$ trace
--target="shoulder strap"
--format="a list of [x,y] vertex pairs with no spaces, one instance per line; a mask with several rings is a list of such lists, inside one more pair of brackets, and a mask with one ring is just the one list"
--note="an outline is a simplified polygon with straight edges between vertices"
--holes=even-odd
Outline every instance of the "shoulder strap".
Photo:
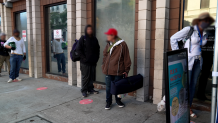
[[194,31],[194,27],[192,26],[190,26],[190,29],[187,36],[185,40],[186,40],[190,39],[189,44],[189,53],[191,53],[191,37]]
[[185,39],[188,40],[186,39],[190,39],[194,31],[194,27],[192,26],[190,26],[190,29]]

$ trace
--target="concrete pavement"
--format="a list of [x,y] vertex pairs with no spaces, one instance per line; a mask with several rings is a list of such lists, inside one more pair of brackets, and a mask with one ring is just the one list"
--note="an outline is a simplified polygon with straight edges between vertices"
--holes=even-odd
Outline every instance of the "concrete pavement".
[[[24,80],[20,82],[7,83],[8,77],[7,73],[3,72],[3,77],[0,77],[0,123],[50,123],[48,122],[57,123],[158,123],[165,123],[165,113],[158,113],[155,105],[151,103],[147,102],[140,102],[136,101],[133,97],[127,97],[122,100],[126,104],[126,108],[119,108],[114,103],[111,110],[105,110],[105,90],[100,90],[100,94],[87,97],[87,99],[92,99],[93,103],[85,105],[79,104],[79,101],[83,99],[80,92],[80,88],[75,87],[67,85],[67,83],[58,81],[41,78],[39,79],[30,78],[26,75],[22,74],[19,76]],[[197,123],[209,123],[210,119],[210,113],[206,112],[196,111],[199,118],[191,119]],[[45,90],[35,90],[40,87],[49,87]]]

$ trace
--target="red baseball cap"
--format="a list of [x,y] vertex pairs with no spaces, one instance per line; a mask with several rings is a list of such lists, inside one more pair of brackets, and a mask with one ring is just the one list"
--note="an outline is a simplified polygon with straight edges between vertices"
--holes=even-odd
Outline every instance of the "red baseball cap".
[[106,32],[104,33],[107,35],[113,35],[117,36],[118,34],[117,30],[113,28],[111,28]]

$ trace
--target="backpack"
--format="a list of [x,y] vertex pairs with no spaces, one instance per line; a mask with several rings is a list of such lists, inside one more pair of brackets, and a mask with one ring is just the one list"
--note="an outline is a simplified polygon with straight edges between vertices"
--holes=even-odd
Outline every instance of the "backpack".
[[[72,50],[71,48],[70,55],[71,59],[73,62],[80,61],[80,57],[77,51],[77,46],[79,42],[79,40],[75,39],[75,43],[73,45]],[[84,38],[85,40],[85,35]]]
[[190,29],[185,39],[185,40],[178,41],[179,50],[180,49],[184,49],[184,46],[187,40],[190,39],[189,46],[190,51],[191,49],[190,50],[191,42],[191,35],[192,35],[194,31],[194,27],[192,26],[190,26]]

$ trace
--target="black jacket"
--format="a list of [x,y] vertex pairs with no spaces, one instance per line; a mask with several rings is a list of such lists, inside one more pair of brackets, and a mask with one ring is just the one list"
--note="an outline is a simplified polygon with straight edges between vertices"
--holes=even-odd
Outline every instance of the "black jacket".
[[90,36],[92,37],[88,36],[86,29],[87,31],[87,27],[86,25],[85,32],[85,36],[81,36],[80,40],[79,38],[79,43],[76,48],[78,53],[80,57],[80,62],[87,65],[96,65],[99,59],[100,53],[100,48],[99,43],[96,37],[94,36]]
[[6,41],[0,40],[0,55],[5,56],[9,56],[9,52],[8,54],[9,50],[10,49],[7,49],[3,46]]

